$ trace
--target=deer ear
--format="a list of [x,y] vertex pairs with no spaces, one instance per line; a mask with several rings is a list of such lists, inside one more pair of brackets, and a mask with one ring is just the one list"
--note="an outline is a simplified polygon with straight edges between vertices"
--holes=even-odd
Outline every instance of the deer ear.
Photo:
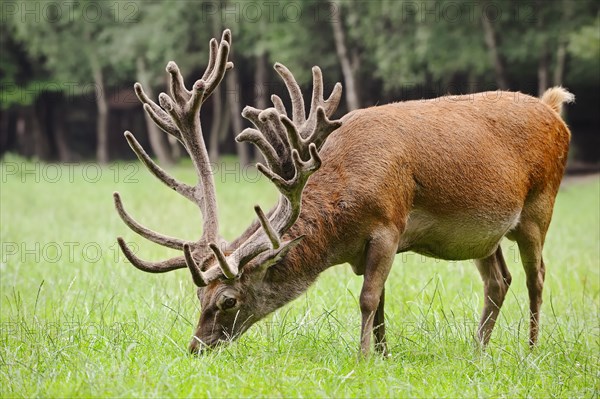
[[278,249],[273,251],[269,251],[268,256],[260,263],[260,268],[265,271],[272,266],[278,263],[287,255],[290,250],[294,248],[304,239],[305,235],[302,235],[290,241],[283,242],[281,247]]

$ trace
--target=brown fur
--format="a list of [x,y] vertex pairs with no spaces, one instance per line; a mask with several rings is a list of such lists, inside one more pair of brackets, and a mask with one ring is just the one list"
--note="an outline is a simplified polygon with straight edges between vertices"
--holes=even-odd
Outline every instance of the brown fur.
[[[531,305],[531,344],[536,342],[544,274],[541,252],[567,157],[570,135],[569,130],[558,114],[563,102],[572,100],[572,95],[562,88],[552,88],[540,100],[520,93],[498,91],[390,104],[355,111],[343,117],[343,126],[331,134],[321,151],[322,167],[311,177],[304,191],[300,217],[284,238],[305,236],[304,240],[279,263],[264,271],[258,261],[246,266],[241,277],[234,282],[215,281],[199,291],[204,312],[190,350],[197,351],[202,343],[211,346],[228,337],[236,337],[258,320],[301,294],[313,283],[321,272],[333,265],[349,262],[357,274],[365,276],[360,301],[362,315],[361,348],[363,354],[369,353],[371,332],[375,332],[376,350],[386,353],[383,317],[384,284],[396,253],[410,251],[449,260],[476,259],[484,284],[486,298],[479,333],[482,343],[486,344],[511,280],[499,244],[504,235],[518,243],[526,272]],[[215,303],[223,292],[236,297],[239,306],[220,317]],[[233,313],[237,318],[237,328],[231,321]]]

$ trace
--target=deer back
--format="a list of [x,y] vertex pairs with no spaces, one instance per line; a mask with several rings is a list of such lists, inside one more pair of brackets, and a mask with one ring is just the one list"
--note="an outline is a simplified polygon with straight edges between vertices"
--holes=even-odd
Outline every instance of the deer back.
[[297,223],[290,231],[291,235],[306,234],[305,246],[324,253],[321,257],[303,253],[304,257],[332,264],[358,261],[371,234],[380,224],[395,223],[401,231],[405,229],[410,215],[423,211],[441,218],[480,224],[482,230],[491,230],[490,241],[494,241],[500,233],[504,234],[532,192],[547,190],[556,191],[561,180],[567,156],[570,133],[558,113],[539,99],[521,93],[499,91],[389,104],[355,111],[342,118],[343,125],[331,134],[321,151],[323,166],[309,181],[303,196],[302,213]]

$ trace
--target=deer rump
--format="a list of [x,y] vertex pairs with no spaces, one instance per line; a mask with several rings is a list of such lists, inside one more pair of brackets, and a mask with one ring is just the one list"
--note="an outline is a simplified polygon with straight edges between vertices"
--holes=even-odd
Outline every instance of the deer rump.
[[323,166],[310,179],[305,190],[298,227],[305,231],[302,221],[304,215],[319,213],[323,216],[321,223],[330,237],[339,237],[346,242],[341,249],[330,254],[329,263],[349,262],[360,273],[364,259],[364,248],[378,225],[392,221],[400,234],[397,252],[411,251],[425,255],[448,260],[481,259],[493,253],[504,236],[512,237],[510,233],[518,226],[524,210],[529,217],[537,218],[536,209],[527,210],[528,206],[543,206],[542,213],[551,212],[566,161],[570,137],[569,131],[557,112],[563,100],[557,104],[515,92],[497,91],[388,104],[355,111],[342,118],[343,126],[331,134],[321,151]]

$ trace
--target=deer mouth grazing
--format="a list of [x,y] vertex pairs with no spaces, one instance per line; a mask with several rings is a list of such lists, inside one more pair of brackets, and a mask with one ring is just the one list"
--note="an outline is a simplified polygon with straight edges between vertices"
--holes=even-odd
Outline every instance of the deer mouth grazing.
[[216,347],[228,344],[230,341],[217,338],[217,339],[202,340],[196,336],[193,336],[188,346],[188,350],[191,354],[196,355],[200,355],[204,354],[208,351],[216,348]]
[[254,324],[258,320],[252,316],[243,318],[238,310],[235,314],[229,315],[232,318],[217,319],[216,315],[208,316],[212,312],[202,315],[195,333],[192,337],[188,346],[188,349],[191,354],[201,354],[221,346],[225,346],[236,340]]
[[224,332],[221,334],[214,334],[207,336],[202,336],[199,334],[193,336],[188,346],[188,351],[192,354],[197,355],[201,355],[211,350],[230,344],[243,334],[248,328],[238,330],[235,334],[231,335]]

